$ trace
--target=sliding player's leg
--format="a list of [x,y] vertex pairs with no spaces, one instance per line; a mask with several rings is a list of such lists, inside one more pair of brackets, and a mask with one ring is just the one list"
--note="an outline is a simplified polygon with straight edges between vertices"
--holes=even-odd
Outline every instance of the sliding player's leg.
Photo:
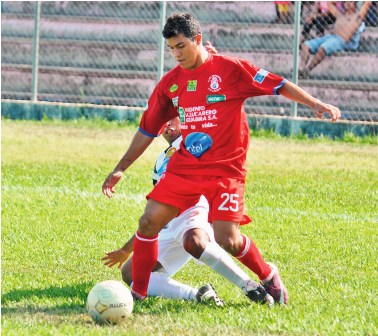
[[[218,306],[222,306],[223,302],[219,298],[213,287],[209,284],[204,285],[198,289],[177,281],[171,278],[192,258],[183,248],[182,245],[173,238],[170,230],[165,226],[159,234],[159,255],[158,260],[154,267],[150,277],[148,288],[148,295],[174,299],[193,300],[200,302],[208,302],[213,303]],[[131,258],[122,266],[122,278],[127,284],[132,285],[132,262]]]
[[183,247],[189,253],[195,258],[204,263],[214,271],[224,277],[243,291],[252,301],[264,303],[272,304],[273,300],[266,293],[261,286],[250,278],[215,241],[213,229],[208,222],[208,204],[205,198],[202,196],[199,203],[195,206],[189,209],[169,223],[167,229],[171,230],[172,234]]

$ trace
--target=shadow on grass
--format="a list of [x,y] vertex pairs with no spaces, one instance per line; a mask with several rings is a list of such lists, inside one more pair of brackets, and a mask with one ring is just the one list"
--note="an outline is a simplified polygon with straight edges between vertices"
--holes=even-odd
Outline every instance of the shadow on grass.
[[[88,282],[63,287],[53,286],[42,289],[33,289],[25,290],[21,289],[13,290],[2,295],[2,315],[34,314],[41,313],[47,315],[67,315],[81,313],[85,313],[85,302],[89,291],[95,284]],[[136,302],[134,306],[134,314],[147,315],[159,315],[167,313],[183,313],[192,311],[213,310],[222,309],[213,305],[199,304],[182,300],[173,300],[154,297],[150,297],[140,302]],[[50,299],[54,300],[58,298],[64,299],[67,303],[58,304],[54,306],[48,305],[43,300]],[[16,308],[12,305],[19,303]],[[7,307],[8,305],[14,307]]]
[[[89,291],[95,284],[88,282],[65,287],[52,286],[44,289],[14,290],[11,291],[2,295],[2,314],[36,313],[41,312],[41,313],[59,315],[65,315],[69,313],[73,313],[77,314],[78,311],[85,311],[84,304]],[[41,299],[53,299],[56,298],[63,298],[69,302],[53,307],[46,307],[43,303],[39,304],[35,302]],[[26,302],[22,307],[13,308],[6,307],[7,304],[16,303],[19,302]],[[82,304],[78,304],[77,302],[82,302]]]
[[89,291],[94,285],[94,283],[85,283],[77,284],[70,286],[65,286],[61,287],[57,286],[52,286],[47,288],[41,289],[33,289],[25,290],[21,289],[13,290],[9,292],[2,295],[2,304],[6,304],[10,302],[17,302],[30,299],[31,298],[36,298],[40,299],[47,298],[56,298],[60,297],[65,298],[78,298],[85,299]]

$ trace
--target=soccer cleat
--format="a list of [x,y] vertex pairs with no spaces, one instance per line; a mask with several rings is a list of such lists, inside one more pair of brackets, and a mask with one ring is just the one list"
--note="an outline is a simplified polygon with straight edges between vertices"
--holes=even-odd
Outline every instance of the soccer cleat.
[[267,293],[263,286],[262,286],[255,282],[251,280],[249,280],[246,285],[247,286],[243,287],[243,291],[250,300],[257,303],[261,304],[265,304],[269,306],[267,307],[272,307],[274,304],[274,300],[272,296]]
[[198,291],[196,295],[197,302],[201,303],[204,302],[213,302],[215,305],[220,307],[224,305],[223,301],[219,298],[215,290],[211,284],[206,284],[198,289]]
[[134,301],[141,301],[145,299],[145,297],[144,297],[140,294],[132,290],[131,289],[131,294],[133,298]]
[[274,301],[282,305],[287,304],[288,300],[288,293],[281,279],[279,274],[278,269],[275,265],[271,263],[267,263],[273,271],[274,272],[272,278],[267,281],[261,282],[262,286],[265,288],[266,292],[270,294],[273,297]]

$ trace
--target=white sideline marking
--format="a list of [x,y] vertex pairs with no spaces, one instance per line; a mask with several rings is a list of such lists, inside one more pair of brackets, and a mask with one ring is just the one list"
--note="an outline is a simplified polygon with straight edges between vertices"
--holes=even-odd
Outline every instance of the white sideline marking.
[[274,212],[284,214],[290,214],[298,216],[304,216],[317,217],[323,219],[333,219],[354,220],[367,221],[378,222],[378,217],[372,217],[372,218],[364,216],[360,216],[353,213],[332,213],[312,211],[307,211],[296,209],[289,208],[267,207],[255,207],[254,210],[257,211],[269,212],[270,213]]
[[[35,193],[44,193],[42,194],[55,193],[65,195],[73,195],[80,196],[84,198],[107,198],[102,192],[90,192],[73,188],[65,187],[51,187],[47,186],[35,187],[13,186],[2,185],[2,190],[5,191],[28,192]],[[138,194],[114,193],[114,199],[123,199],[132,200],[138,203],[146,200],[145,195],[146,197],[147,191],[146,194]]]
[[[365,221],[378,222],[378,217],[370,217],[362,216],[352,213],[332,213],[312,211],[307,211],[290,208],[268,207],[254,207],[251,211],[260,211],[269,213],[276,212],[274,213],[289,214],[299,216],[305,216],[316,217],[324,219],[337,219],[348,220]],[[64,186],[65,187],[50,187],[48,186],[34,187],[14,186],[2,185],[2,190],[5,191],[44,193],[42,194],[50,193],[56,193],[66,195],[73,195],[80,196],[84,198],[107,198],[100,192],[90,192]],[[139,204],[146,201],[145,194],[138,194],[116,193],[114,195],[114,199],[134,201]]]

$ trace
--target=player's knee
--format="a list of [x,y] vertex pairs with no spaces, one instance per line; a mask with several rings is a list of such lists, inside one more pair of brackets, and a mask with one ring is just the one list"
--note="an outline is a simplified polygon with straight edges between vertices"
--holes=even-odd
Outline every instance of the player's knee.
[[149,215],[149,213],[145,213],[140,217],[139,222],[138,232],[143,235],[150,236],[152,236],[158,233],[159,231],[157,227],[156,228],[156,223],[154,223],[152,216]]
[[239,253],[241,246],[241,244],[239,240],[229,236],[222,236],[224,237],[220,237],[216,238],[217,243],[225,250],[231,254],[232,255],[236,255]]
[[183,246],[186,251],[190,254],[197,259],[199,259],[203,252],[209,240],[207,233],[202,230],[193,229],[195,230],[190,230],[185,233],[184,235],[183,242]]
[[179,213],[179,209],[173,206],[167,205],[154,201],[150,199],[147,204],[144,213],[139,220],[138,232],[143,235],[150,237],[158,234],[161,229],[171,220]]
[[320,47],[318,51],[318,54],[322,56],[326,54],[326,50],[322,47]]

